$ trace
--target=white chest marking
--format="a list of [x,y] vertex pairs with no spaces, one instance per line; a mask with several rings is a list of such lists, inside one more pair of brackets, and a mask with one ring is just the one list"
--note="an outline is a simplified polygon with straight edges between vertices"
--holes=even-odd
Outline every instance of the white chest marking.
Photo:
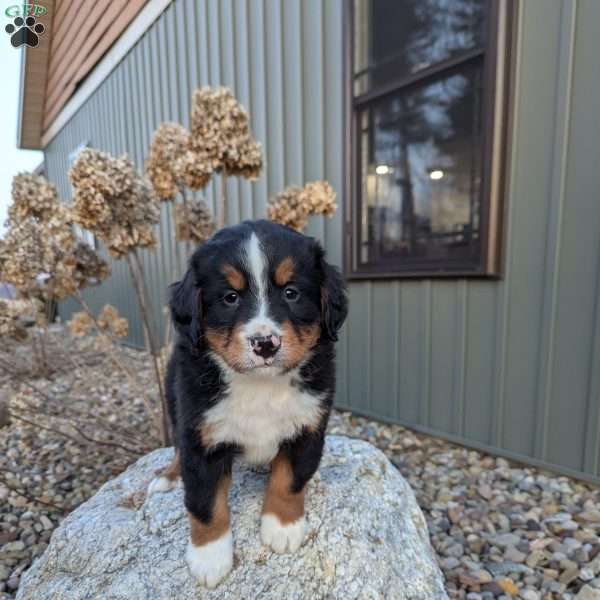
[[293,374],[280,375],[252,374],[229,373],[229,395],[205,413],[204,425],[210,428],[210,438],[215,443],[232,443],[240,445],[243,449],[245,460],[251,463],[260,464],[268,463],[276,456],[281,442],[295,436],[304,426],[313,427],[318,426],[322,413],[321,397],[312,395],[291,385]]

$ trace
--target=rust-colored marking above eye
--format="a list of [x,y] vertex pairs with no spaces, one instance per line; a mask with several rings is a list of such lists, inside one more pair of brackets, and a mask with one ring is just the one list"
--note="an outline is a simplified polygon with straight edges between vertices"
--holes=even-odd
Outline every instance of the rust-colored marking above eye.
[[245,276],[236,268],[229,264],[225,264],[222,268],[222,272],[226,279],[229,284],[234,290],[238,291],[242,291],[246,288],[247,284]]
[[281,262],[275,271],[274,279],[276,284],[281,287],[284,286],[292,280],[294,275],[295,269],[295,265],[293,259],[290,257],[285,257]]

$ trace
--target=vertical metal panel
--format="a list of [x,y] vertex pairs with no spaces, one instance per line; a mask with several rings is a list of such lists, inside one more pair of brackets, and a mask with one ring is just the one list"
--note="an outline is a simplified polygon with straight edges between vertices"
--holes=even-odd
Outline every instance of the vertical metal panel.
[[[424,306],[422,299],[422,285],[418,282],[400,282],[400,296],[399,300],[400,308],[400,316],[398,336],[400,341],[400,363],[397,367],[399,371],[399,389],[396,401],[399,419],[404,422],[411,423],[419,422],[421,417],[420,410],[422,394],[422,383],[421,370],[424,342],[423,320],[421,316]],[[384,321],[386,319],[381,315],[380,319]]]
[[248,17],[248,46],[246,50],[248,54],[250,67],[250,104],[252,108],[251,116],[254,134],[257,139],[263,146],[263,158],[266,162],[265,168],[256,183],[252,185],[252,193],[253,217],[257,218],[266,214],[266,205],[268,193],[268,182],[266,173],[271,171],[274,167],[270,164],[266,148],[266,141],[268,137],[267,120],[268,111],[266,98],[268,90],[266,77],[265,38],[264,25],[265,21],[264,8],[264,2],[245,0]]
[[[581,468],[585,453],[584,447],[589,396],[590,369],[599,369],[590,361],[594,348],[594,330],[597,299],[597,276],[600,258],[600,207],[598,199],[600,152],[598,145],[600,126],[597,110],[600,93],[600,66],[597,60],[596,43],[593,23],[600,22],[600,4],[590,1],[578,3],[574,26],[575,36],[573,42],[565,44],[573,53],[572,90],[570,107],[570,120],[564,156],[564,184],[556,193],[564,197],[565,209],[561,214],[556,293],[554,345],[546,454],[545,458],[550,462],[560,462],[574,469]],[[565,68],[567,85],[569,70]]]
[[[251,51],[248,35],[249,19],[246,0],[236,0],[233,6],[235,43],[235,82],[236,96],[247,109],[252,117],[254,111],[250,94],[250,78],[249,55]],[[251,183],[243,179],[238,181],[239,211],[239,220],[253,219],[252,192]]]
[[[298,3],[300,10],[300,37],[299,42],[302,55],[301,91],[302,103],[301,118],[298,118],[303,141],[302,148],[302,162],[303,168],[302,179],[298,182],[311,181],[322,178],[324,173],[324,155],[325,151],[324,136],[324,92],[323,73],[324,69],[323,52],[324,3],[319,0],[306,0]],[[307,234],[319,238],[327,245],[324,216],[311,219],[306,231]]]
[[263,31],[265,42],[264,55],[266,74],[265,79],[267,115],[266,142],[265,154],[267,163],[267,192],[270,194],[283,189],[287,180],[287,174],[285,168],[285,157],[290,150],[286,147],[283,105],[284,100],[283,89],[283,52],[281,24],[282,20],[282,0],[265,0],[263,15],[264,19],[264,26]]
[[455,317],[457,310],[457,285],[453,282],[436,281],[432,288],[431,319],[431,372],[429,376],[431,383],[429,425],[433,428],[453,432],[453,408],[456,402],[453,396],[455,372],[455,355],[458,351],[458,337]]
[[303,93],[303,58],[301,34],[301,2],[281,2],[282,13],[281,17],[282,27],[278,35],[281,51],[281,64],[283,92],[282,103],[282,116],[284,136],[284,186],[301,183],[304,178],[303,151],[303,108],[305,101]]
[[[505,273],[502,281],[390,281],[350,283],[350,315],[338,345],[338,404],[385,420],[394,420],[480,447],[589,476],[600,476],[600,206],[597,202],[600,125],[595,112],[600,99],[600,73],[594,50],[600,6],[596,1],[548,3],[544,0],[520,2],[509,196],[505,233]],[[48,172],[63,197],[69,198],[68,154],[83,141],[117,155],[127,151],[142,169],[152,132],[161,120],[176,120],[188,125],[190,93],[198,85],[229,85],[250,111],[253,131],[264,147],[265,171],[256,183],[230,182],[227,189],[230,221],[265,216],[267,198],[290,184],[323,178],[335,185],[342,206],[344,141],[343,0],[288,2],[280,0],[175,0],[136,46],[45,150]],[[156,253],[143,252],[156,317],[162,317],[166,287],[184,268],[185,250],[173,241],[171,208],[163,204],[157,235],[160,245]],[[131,321],[130,343],[143,345],[143,335],[125,261],[114,261],[111,279],[87,296],[97,309],[111,301]],[[341,264],[344,229],[340,210],[333,219],[314,219],[308,231],[323,241],[331,261]],[[204,195],[214,211],[219,186],[210,185]],[[65,317],[76,307],[69,301],[60,310]]]
[[495,349],[495,340],[497,305],[500,299],[493,286],[486,284],[467,284],[468,304],[466,308],[466,349],[464,369],[464,375],[463,436],[483,444],[491,444],[492,439],[493,395],[496,358]]
[[364,412],[370,412],[370,364],[371,354],[370,321],[371,317],[370,308],[371,284],[367,283],[360,286],[350,286],[349,291],[349,309],[347,331],[349,353],[348,354],[348,369],[347,373],[349,406]]
[[[373,282],[371,305],[369,313],[373,315],[370,336],[370,340],[364,340],[365,349],[368,353],[371,364],[370,373],[370,385],[369,394],[372,399],[370,409],[377,413],[387,413],[394,409],[393,394],[399,366],[395,361],[394,352],[390,350],[395,347],[395,342],[399,328],[397,311],[390,311],[390,307],[394,306],[394,295],[388,284],[381,282]],[[389,315],[388,318],[382,319],[377,316],[382,314]],[[385,348],[387,352],[379,352],[379,348]]]
[[[510,277],[505,301],[507,335],[503,369],[503,433],[497,443],[515,452],[531,456],[534,451],[534,435],[537,415],[535,402],[538,380],[537,374],[540,357],[539,339],[540,329],[540,310],[543,300],[544,262],[551,191],[553,128],[548,125],[554,122],[557,87],[557,63],[559,39],[560,3],[522,3],[523,14],[522,25],[524,34],[521,49],[520,91],[517,108],[519,121],[527,126],[518,128],[514,142],[518,157],[516,161],[512,194],[523,201],[513,201],[510,206]],[[544,22],[545,35],[524,35],[529,31],[536,31],[540,19]],[[528,335],[519,335],[526,330]]]

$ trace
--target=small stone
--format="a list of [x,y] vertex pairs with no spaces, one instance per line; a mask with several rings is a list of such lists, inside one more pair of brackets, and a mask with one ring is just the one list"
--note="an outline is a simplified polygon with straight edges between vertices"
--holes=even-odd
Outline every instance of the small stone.
[[564,571],[559,578],[559,582],[564,585],[567,586],[573,581],[578,578],[579,574],[579,567],[574,567]]
[[505,551],[504,556],[506,560],[517,563],[523,563],[527,557],[523,552],[521,552],[514,547],[510,545]]
[[575,597],[575,600],[600,600],[600,589],[593,588],[589,585],[584,585]]
[[25,543],[22,541],[18,540],[16,541],[10,542],[6,544],[2,547],[3,552],[17,552],[21,551],[25,549]]
[[504,592],[510,596],[516,596],[519,592],[518,588],[512,580],[507,578],[504,578],[497,581],[498,584],[502,590]]
[[502,548],[506,548],[512,546],[516,546],[520,541],[520,537],[513,533],[507,533],[498,535],[492,540],[494,544]]
[[525,589],[520,591],[519,596],[524,600],[540,600],[541,596],[539,592],[532,589]]
[[464,555],[464,548],[462,545],[457,543],[458,544],[454,544],[447,549],[445,553],[449,556],[452,557],[460,557]]
[[483,584],[492,581],[492,575],[486,570],[482,569],[480,570],[474,571],[470,573],[470,576],[474,578],[479,584]]
[[596,523],[600,523],[600,510],[587,510],[582,512],[577,515],[577,519],[589,522]]
[[452,556],[450,556],[441,560],[440,563],[441,568],[447,571],[452,570],[456,568],[460,565],[460,561],[456,557]]
[[528,519],[526,522],[526,526],[529,531],[541,531],[542,529],[538,521],[532,519]]
[[487,500],[491,499],[493,494],[492,489],[489,485],[483,485],[478,488],[478,492],[480,496]]
[[541,563],[546,560],[546,555],[543,551],[535,550],[526,558],[526,564],[530,567],[535,568]]
[[47,516],[43,515],[42,515],[39,520],[41,524],[45,530],[49,530],[53,528],[54,526],[52,522]]
[[506,562],[498,563],[488,562],[485,566],[488,571],[495,577],[499,577],[506,576],[512,573],[531,573],[531,568],[525,565],[510,562]]
[[20,579],[19,577],[12,577],[7,581],[6,585],[7,589],[14,591],[19,587],[19,583]]

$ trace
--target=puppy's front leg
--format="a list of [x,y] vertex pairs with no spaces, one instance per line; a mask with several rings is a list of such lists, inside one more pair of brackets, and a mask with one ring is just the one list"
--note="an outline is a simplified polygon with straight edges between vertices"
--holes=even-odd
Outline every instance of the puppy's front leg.
[[229,573],[233,564],[233,542],[229,519],[228,496],[231,479],[232,456],[225,450],[207,454],[201,448],[188,446],[181,454],[181,467],[185,493],[185,501],[190,524],[190,538],[186,555],[186,559],[191,572],[202,584],[212,589]]
[[324,438],[321,432],[307,432],[292,443],[283,447],[273,461],[271,474],[264,501],[261,522],[261,540],[277,553],[294,552],[302,545],[306,532],[306,521],[304,515],[304,498],[306,485],[316,471],[323,451]]

